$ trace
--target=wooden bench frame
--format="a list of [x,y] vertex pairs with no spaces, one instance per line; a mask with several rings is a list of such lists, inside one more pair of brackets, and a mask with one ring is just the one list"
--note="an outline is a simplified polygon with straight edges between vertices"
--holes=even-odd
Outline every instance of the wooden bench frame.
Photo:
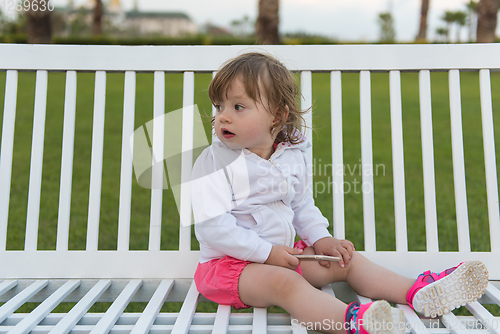
[[[312,105],[312,72],[328,72],[331,76],[331,120],[342,120],[341,72],[360,72],[362,166],[372,164],[370,72],[390,72],[392,149],[393,154],[396,251],[377,251],[375,237],[374,192],[363,192],[365,256],[411,278],[426,269],[447,267],[468,259],[479,259],[488,266],[491,281],[486,294],[479,302],[468,305],[474,324],[498,321],[480,303],[500,303],[500,293],[496,281],[500,280],[500,225],[490,72],[500,70],[500,45],[367,45],[333,46],[157,46],[153,47],[30,45],[1,44],[0,49],[0,71],[7,71],[0,156],[0,303],[0,333],[66,333],[73,329],[75,333],[141,333],[167,331],[173,333],[210,333],[240,332],[305,333],[303,329],[291,326],[290,317],[284,314],[266,314],[266,309],[255,309],[253,314],[232,314],[229,307],[220,305],[216,314],[195,313],[199,297],[192,280],[199,253],[191,250],[191,226],[180,227],[179,250],[160,251],[158,238],[160,226],[156,212],[161,209],[162,189],[152,189],[150,242],[148,251],[129,251],[131,184],[134,180],[129,139],[134,130],[135,72],[155,72],[154,117],[161,116],[165,109],[164,88],[164,73],[183,73],[183,106],[193,105],[194,73],[215,71],[227,59],[249,50],[264,50],[275,55],[301,76],[302,109]],[[406,220],[400,71],[418,71],[422,129],[432,129],[430,71],[447,71],[449,75],[453,165],[459,250],[455,252],[439,252],[438,244],[433,146],[432,132],[423,130],[422,142],[427,252],[408,251]],[[491,241],[490,252],[471,252],[467,207],[460,96],[460,71],[479,71],[489,222]],[[125,72],[124,117],[120,193],[120,208],[117,251],[98,251],[100,198],[102,171],[106,72]],[[66,71],[66,83],[60,195],[56,251],[37,250],[37,244],[45,121],[48,71]],[[68,246],[77,72],[96,72],[87,245],[84,251],[68,251]],[[6,250],[18,78],[18,71],[36,71],[36,85],[32,153],[31,157],[25,247],[19,251]],[[453,322],[464,320],[451,314],[441,317],[441,328],[435,329],[429,320],[418,318],[407,306],[399,305],[404,311],[413,333],[463,333],[465,328],[453,328]],[[332,121],[332,150],[334,183],[343,184],[343,173],[335,173],[335,166],[343,166],[342,122]],[[333,230],[336,237],[343,238],[345,234],[343,192],[335,192],[334,197],[334,213]],[[183,115],[183,151],[192,149],[192,114]],[[188,190],[182,187],[180,221],[192,221]],[[142,314],[122,313],[130,301],[147,301],[148,305]],[[180,313],[159,313],[164,301],[184,301]],[[86,313],[96,301],[114,302],[105,314]],[[79,302],[66,314],[51,314],[52,308],[66,301]],[[13,313],[25,302],[42,303],[30,314]],[[322,288],[330,294],[344,285]],[[366,173],[362,181],[373,184],[373,178]],[[500,330],[491,326],[488,331],[499,334]],[[468,328],[469,332],[485,332]],[[363,302],[367,298],[356,296]]]

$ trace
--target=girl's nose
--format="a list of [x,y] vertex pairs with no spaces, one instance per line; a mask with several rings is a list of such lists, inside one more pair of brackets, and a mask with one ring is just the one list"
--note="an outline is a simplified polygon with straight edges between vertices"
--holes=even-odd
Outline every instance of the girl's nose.
[[219,112],[219,118],[221,122],[230,122],[231,119],[230,118],[229,112],[227,110],[221,109]]

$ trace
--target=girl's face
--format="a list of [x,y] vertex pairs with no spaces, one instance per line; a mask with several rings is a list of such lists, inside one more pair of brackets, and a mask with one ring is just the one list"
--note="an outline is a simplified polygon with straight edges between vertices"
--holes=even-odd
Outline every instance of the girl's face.
[[[245,148],[265,159],[269,159],[274,150],[273,147],[274,139],[271,132],[273,126],[274,116],[264,108],[263,104],[250,98],[246,93],[245,87],[240,79],[236,77],[230,85],[225,99],[215,103],[216,111],[214,126],[217,137],[230,148],[237,149]],[[264,97],[262,102],[267,105],[267,101]]]

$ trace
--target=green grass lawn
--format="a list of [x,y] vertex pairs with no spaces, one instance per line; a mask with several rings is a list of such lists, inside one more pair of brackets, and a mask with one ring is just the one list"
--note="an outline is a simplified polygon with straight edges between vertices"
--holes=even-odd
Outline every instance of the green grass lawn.
[[[462,112],[468,207],[472,251],[486,251],[490,250],[479,93],[479,75],[474,72],[461,73],[462,95]],[[390,112],[389,101],[389,77],[387,73],[375,73],[371,79],[372,91],[373,151],[374,166],[380,166],[374,178],[377,250],[395,250],[395,231]],[[458,251],[454,196],[448,87],[447,73],[432,73],[433,128],[439,246],[442,251]],[[117,248],[118,214],[122,129],[123,91],[124,74],[110,73],[107,77],[104,153],[100,221],[99,250],[112,250]],[[407,221],[409,250],[425,250],[425,233],[421,138],[417,73],[402,73],[403,124]],[[47,104],[38,249],[55,250],[61,161],[65,74],[50,72]],[[22,71],[19,76],[13,167],[9,213],[7,249],[12,250],[23,250],[27,205],[33,119],[35,73]],[[76,116],[76,127],[71,208],[69,248],[73,250],[85,249],[90,175],[90,164],[93,112],[94,73],[79,73]],[[343,147],[346,172],[345,205],[346,238],[352,240],[358,251],[364,248],[360,163],[359,74],[342,74],[343,94]],[[328,185],[332,187],[329,74],[313,74],[313,137],[316,173],[314,179],[317,193],[316,203],[329,220],[333,219],[332,191],[328,191]],[[138,186],[134,176],[133,183],[131,217],[131,250],[146,250],[148,246],[151,191]],[[161,249],[178,249],[179,217],[171,190],[165,190],[163,196]],[[153,119],[153,74],[137,74],[135,129]],[[182,74],[167,74],[165,82],[166,112],[182,108]],[[196,74],[195,101],[202,113],[211,114],[211,105],[206,92],[212,74]],[[492,72],[492,86],[496,137],[500,134],[500,74]],[[5,92],[5,71],[0,76],[0,92]],[[206,132],[210,134],[209,117],[206,117]],[[193,250],[198,248],[197,240],[192,236]],[[4,104],[4,94],[0,93],[0,109]],[[353,188],[357,182],[358,192]],[[0,112],[0,123],[4,116]]]

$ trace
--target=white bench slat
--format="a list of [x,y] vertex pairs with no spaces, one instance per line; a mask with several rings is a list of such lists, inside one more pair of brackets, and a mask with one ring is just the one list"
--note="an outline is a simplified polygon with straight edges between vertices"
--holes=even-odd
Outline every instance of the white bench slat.
[[500,305],[500,290],[498,289],[490,283],[489,283],[486,290],[485,294],[489,297],[496,303],[499,305]]
[[419,90],[420,112],[422,152],[424,191],[425,222],[426,230],[426,248],[427,252],[439,252],[438,240],[437,217],[436,195],[435,182],[434,156],[433,139],[432,111],[431,96],[431,83],[429,70],[423,70],[419,72]]
[[96,325],[91,332],[93,334],[101,334],[108,333],[110,329],[114,326],[116,322],[123,312],[135,294],[142,284],[142,280],[131,280],[127,285],[109,308],[105,314],[101,319]]
[[111,284],[111,280],[101,280],[96,283],[88,293],[83,297],[80,300],[66,315],[66,316],[57,323],[50,332],[50,334],[65,334],[69,333],[72,329],[80,320],[104,292],[108,289]]
[[89,251],[98,251],[99,222],[100,218],[100,205],[101,197],[102,175],[103,152],[104,136],[105,107],[106,89],[106,72],[98,70],[95,74],[94,103],[92,141],[89,198],[87,234],[86,249]]
[[174,284],[174,280],[162,280],[162,281],[156,290],[150,301],[142,313],[136,324],[130,334],[144,334],[148,333],[155,320],[159,313],[166,299]]
[[493,115],[490,74],[490,70],[479,70],[480,88],[481,114],[482,121],[483,141],[485,163],[486,184],[487,192],[488,214],[490,230],[490,248],[492,252],[499,252],[500,250],[500,220],[500,216],[498,204],[499,200],[497,183],[498,185],[496,165],[495,142],[493,123]]
[[329,284],[320,288],[324,292],[328,293],[330,295],[335,297],[335,293],[334,292],[331,284]]
[[38,280],[33,283],[19,293],[14,297],[0,307],[0,323],[2,322],[13,313],[22,305],[30,299],[34,295],[41,290],[48,284],[48,280]]
[[[376,251],[376,246],[375,214],[374,197],[373,166],[372,124],[371,109],[371,92],[370,71],[360,71],[360,116],[361,148],[362,178],[363,212],[365,251]],[[364,186],[368,186],[370,189],[364,189]]]
[[[300,106],[301,110],[307,110],[312,107],[312,75],[311,71],[302,71],[300,74],[300,82],[301,102]],[[305,131],[305,135],[308,140],[313,144],[312,127],[312,113],[310,112],[303,116],[306,126]],[[310,164],[314,163],[313,162],[312,157],[312,148],[309,148],[306,153]],[[312,173],[309,174],[311,185],[313,180],[313,176]]]
[[223,305],[219,304],[218,306],[213,328],[212,334],[223,334],[227,333],[231,311],[231,306],[227,305]]
[[3,119],[0,156],[0,251],[6,250],[7,232],[11,182],[14,136],[18,80],[18,72],[15,70],[8,70],[6,74],[6,79],[4,103]]
[[45,124],[46,112],[47,89],[48,77],[48,72],[40,69],[36,74],[35,99],[33,125],[32,145],[29,182],[28,202],[26,226],[25,245],[25,250],[36,250],[37,246],[41,188],[43,157]]
[[413,334],[430,334],[429,330],[427,329],[425,325],[417,315],[414,310],[413,310],[407,305],[397,304],[396,307],[401,309],[403,311],[407,325],[407,327],[410,326],[410,332]]
[[252,334],[256,334],[267,333],[267,308],[262,308],[254,307],[253,317],[252,328]]
[[498,321],[487,309],[478,302],[474,302],[466,305],[467,309],[478,319],[481,324],[483,324],[488,331],[493,334],[500,334],[500,330],[499,326]]
[[76,106],[77,82],[77,75],[76,71],[67,71],[66,76],[64,113],[63,138],[61,164],[60,188],[59,199],[56,250],[61,251],[68,250],[70,215],[72,183],[73,163],[74,149]]
[[460,72],[457,70],[449,70],[449,77],[450,112],[451,124],[452,149],[453,159],[453,168],[455,195],[455,199],[458,239],[459,251],[466,252],[471,252],[470,242],[470,238],[468,222],[468,215],[465,178],[465,167],[464,158],[463,137],[461,107],[460,80]]
[[40,321],[44,318],[62,301],[74,290],[80,285],[80,280],[70,280],[62,286],[42,303],[37,307],[26,317],[13,328],[9,333],[12,334],[22,334],[27,333],[37,326]]
[[460,327],[460,320],[454,314],[450,312],[440,317],[441,322],[444,324],[451,334],[469,334],[469,331]]
[[124,251],[129,250],[130,228],[131,206],[132,180],[133,150],[133,146],[130,141],[134,131],[135,100],[136,92],[136,73],[132,71],[125,72],[124,93],[123,120],[122,140],[121,163],[120,186],[119,211],[118,220],[118,230],[117,251]]
[[179,251],[189,251],[191,248],[191,229],[192,221],[191,200],[190,187],[191,171],[193,164],[194,132],[194,72],[184,72],[183,77],[183,112],[182,117],[181,170],[180,199],[180,220]]
[[164,120],[163,116],[165,112],[165,73],[157,70],[154,74],[154,88],[153,131],[148,131],[150,135],[153,133],[153,138],[152,142],[153,148],[153,158],[151,196],[150,223],[149,240],[149,251],[160,251],[161,235],[162,208],[164,172],[163,164],[158,162],[163,161],[164,155]]
[[396,246],[396,250],[404,252],[408,250],[407,223],[406,214],[405,179],[404,168],[403,130],[402,119],[401,83],[400,71],[390,71],[390,102],[392,149],[393,171],[394,202],[395,214]]
[[185,299],[173,328],[171,334],[187,334],[191,325],[192,320],[196,309],[199,297],[199,293],[193,280]]
[[333,192],[333,232],[335,237],[339,239],[345,239],[345,223],[344,200],[344,174],[343,151],[343,135],[342,112],[342,92],[341,71],[333,71],[330,73],[331,95],[331,119],[332,153],[332,168],[334,189]]
[[356,294],[356,296],[357,298],[360,303],[360,304],[364,304],[372,302],[372,299],[368,298],[358,294]]
[[17,286],[18,281],[16,280],[5,280],[7,281],[3,281],[0,285],[0,296],[3,295],[3,294],[16,286]]

